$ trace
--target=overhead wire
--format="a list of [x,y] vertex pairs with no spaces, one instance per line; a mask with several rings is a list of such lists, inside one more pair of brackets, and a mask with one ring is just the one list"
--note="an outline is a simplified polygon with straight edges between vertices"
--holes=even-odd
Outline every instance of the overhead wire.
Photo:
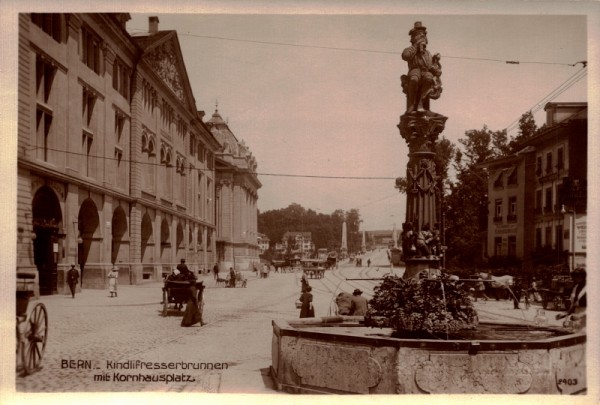
[[[295,178],[328,179],[357,180],[395,180],[397,177],[373,176],[338,176],[316,175],[291,174],[281,173],[266,173],[249,171],[248,173],[253,175],[262,176],[287,177]],[[61,149],[45,148],[45,150],[73,155],[80,156],[107,161],[116,161],[149,166],[173,168],[178,169],[173,165],[166,165],[162,163],[146,162],[120,158],[87,154],[82,152],[69,151]],[[198,172],[212,172],[214,169],[188,166],[184,169],[190,171],[194,170]],[[25,150],[30,151],[44,149],[43,147],[34,146],[30,148],[25,148]]]
[[[357,52],[396,55],[401,55],[403,52],[397,51],[376,50],[361,48],[351,48],[294,43],[256,40],[225,37],[178,32],[177,36],[183,36],[237,42],[258,44],[263,45],[285,46],[301,48],[307,48],[328,50],[352,52]],[[445,58],[482,61],[498,62],[508,64],[533,64],[558,65],[574,67],[579,63],[586,63],[588,62],[579,61],[571,64],[558,62],[530,61],[525,61],[507,60],[491,58],[482,58],[459,56],[445,55],[440,55]],[[132,28],[131,31],[145,32],[148,30],[136,28]]]
[[[556,88],[549,93],[527,110],[534,114],[542,108],[548,102],[554,99],[567,90],[588,74],[586,69],[587,63],[584,63],[584,66]],[[509,124],[505,129],[507,133],[515,129],[519,122],[521,118],[521,116]]]

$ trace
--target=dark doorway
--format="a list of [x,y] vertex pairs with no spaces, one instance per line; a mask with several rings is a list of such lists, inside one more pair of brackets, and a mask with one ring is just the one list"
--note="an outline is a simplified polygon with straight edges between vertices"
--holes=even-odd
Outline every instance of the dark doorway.
[[33,241],[34,261],[38,271],[40,295],[49,295],[57,293],[58,276],[57,265],[59,257],[59,230],[62,223],[62,214],[58,198],[52,189],[47,186],[43,186],[36,193],[32,202],[33,224],[33,230],[35,237]]

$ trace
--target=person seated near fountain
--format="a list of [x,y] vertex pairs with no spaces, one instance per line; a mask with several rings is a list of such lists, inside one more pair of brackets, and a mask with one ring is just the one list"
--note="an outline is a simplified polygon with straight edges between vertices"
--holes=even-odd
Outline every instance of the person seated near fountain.
[[352,296],[351,301],[351,308],[350,315],[355,316],[362,316],[366,315],[368,308],[368,302],[366,298],[362,297],[362,291],[359,289],[355,289]]
[[580,327],[584,328],[586,323],[586,308],[587,304],[586,289],[586,271],[580,267],[574,270],[571,274],[571,277],[574,283],[573,289],[571,293],[571,298],[570,300],[571,304],[569,308],[566,312],[556,315],[556,319],[560,319],[569,317],[567,321],[575,321],[579,323]]
[[353,296],[349,293],[345,292],[340,292],[335,299],[338,310],[337,311],[337,315],[350,315],[351,311],[352,304],[352,300]]

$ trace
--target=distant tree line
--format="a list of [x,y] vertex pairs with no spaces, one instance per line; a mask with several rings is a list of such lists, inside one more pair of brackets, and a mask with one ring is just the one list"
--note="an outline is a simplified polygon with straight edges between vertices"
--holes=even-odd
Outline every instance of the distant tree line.
[[312,240],[315,246],[315,251],[320,248],[325,248],[329,251],[340,251],[342,240],[342,227],[345,219],[347,226],[347,243],[349,252],[355,252],[359,250],[362,241],[359,228],[361,220],[358,208],[345,211],[338,209],[329,214],[318,213],[312,209],[307,209],[296,203],[292,203],[288,207],[259,213],[258,218],[258,232],[264,234],[270,239],[272,249],[276,243],[282,243],[284,234],[288,232],[310,232]]

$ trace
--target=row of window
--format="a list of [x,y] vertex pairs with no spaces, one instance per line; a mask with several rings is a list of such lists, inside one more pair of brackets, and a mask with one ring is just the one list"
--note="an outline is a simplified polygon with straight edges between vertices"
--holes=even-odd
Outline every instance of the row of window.
[[537,214],[543,214],[558,213],[560,210],[563,203],[563,185],[559,183],[556,187],[556,202],[554,199],[554,194],[552,185],[542,190],[542,189],[536,191],[535,209]]
[[506,252],[503,248],[503,237],[494,237],[494,256],[517,256],[517,240],[515,235],[511,235],[507,237],[507,248]]
[[556,152],[556,167],[553,166],[553,151],[546,152],[545,157],[545,164],[543,168],[543,156],[537,156],[536,161],[536,174],[538,177],[552,173],[556,170],[557,171],[563,170],[565,168],[564,163],[564,147],[559,147]]
[[547,226],[543,228],[536,228],[535,239],[535,248],[538,249],[547,246],[563,250],[564,246],[564,239],[568,239],[569,235],[563,233],[563,225],[558,225],[553,228],[552,226]]
[[[185,142],[185,138],[188,133],[188,125],[183,118],[179,116],[175,119],[175,113],[173,109],[166,100],[162,100],[161,115],[163,120],[163,124],[168,127],[174,122],[176,123],[176,130],[179,138]],[[209,169],[214,168],[213,156],[196,137],[190,134],[189,139],[189,156],[196,156],[199,161],[203,163],[206,161]],[[149,82],[144,79],[142,86],[142,98],[145,109],[153,115],[158,103],[158,98],[157,93]]]
[[[511,222],[517,220],[517,196],[512,196],[508,198],[508,208],[507,221]],[[494,222],[502,222],[503,218],[503,199],[496,199],[494,207]]]

